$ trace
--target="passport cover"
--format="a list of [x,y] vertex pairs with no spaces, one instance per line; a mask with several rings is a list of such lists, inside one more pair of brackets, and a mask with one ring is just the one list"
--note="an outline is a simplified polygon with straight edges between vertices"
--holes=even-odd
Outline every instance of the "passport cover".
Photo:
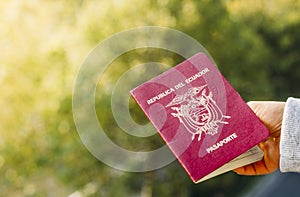
[[241,97],[221,74],[216,66],[204,53],[199,53],[176,66],[131,90],[130,93],[144,112],[194,182],[199,182],[204,177],[240,155],[250,149],[269,136],[269,131],[248,106]]

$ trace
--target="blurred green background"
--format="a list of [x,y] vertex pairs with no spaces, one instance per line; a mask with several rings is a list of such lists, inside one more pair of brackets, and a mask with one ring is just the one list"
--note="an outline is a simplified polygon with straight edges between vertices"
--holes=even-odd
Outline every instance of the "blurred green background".
[[[191,36],[200,42],[209,52],[216,62],[220,70],[246,101],[253,100],[284,100],[289,96],[300,97],[300,0],[294,0],[230,0],[211,1],[207,0],[131,0],[96,1],[72,0],[29,0],[25,1],[9,0],[0,2],[0,170],[0,196],[69,196],[73,197],[90,196],[173,196],[188,197],[197,196],[230,197],[245,194],[260,177],[242,177],[231,172],[197,185],[193,184],[177,161],[161,169],[145,173],[132,173],[119,171],[105,165],[93,157],[82,144],[76,130],[72,115],[72,90],[77,71],[87,55],[100,41],[118,32],[139,26],[152,25],[174,28]],[[109,100],[109,95],[102,94],[103,90],[99,86],[96,101],[97,112],[102,125],[109,130],[107,134],[119,144],[131,150],[152,150],[162,145],[160,138],[156,135],[147,140],[132,137],[121,132],[117,125],[113,123],[110,106],[103,103]],[[124,54],[115,63],[117,68],[125,68],[129,65],[152,61],[163,62],[173,66],[182,61],[182,58],[169,52],[152,49],[140,49]],[[108,74],[107,85],[121,74],[113,70]],[[143,115],[137,110],[133,114],[137,122],[145,123]]]

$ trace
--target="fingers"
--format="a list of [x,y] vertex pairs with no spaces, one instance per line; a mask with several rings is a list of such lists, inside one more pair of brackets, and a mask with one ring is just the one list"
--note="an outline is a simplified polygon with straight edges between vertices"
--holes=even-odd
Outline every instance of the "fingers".
[[244,175],[260,175],[267,174],[271,173],[279,168],[279,156],[280,158],[279,151],[279,141],[280,141],[279,137],[277,138],[270,138],[265,141],[258,144],[259,148],[264,152],[264,156],[263,159],[257,162],[238,168],[233,171],[237,173],[237,174]]
[[242,166],[242,167],[237,168],[233,170],[234,172],[240,175],[244,175],[245,171],[244,167],[246,166]]
[[236,173],[240,175],[261,175],[270,173],[265,164],[264,160],[259,161],[242,167],[232,170]]
[[278,138],[270,138],[265,141],[260,143],[259,146],[264,152],[264,159],[266,166],[266,168],[268,171],[270,173],[278,169],[279,167],[280,150],[279,149],[280,137],[276,137]]
[[264,156],[262,160],[242,167],[238,168],[234,170],[237,174],[246,175],[258,175],[271,173],[279,168],[279,163],[280,153],[279,151],[280,135],[282,119],[285,103],[284,102],[262,101],[253,101],[248,103],[249,107],[253,110],[257,117],[263,122],[270,132],[270,137],[263,142],[259,143],[259,146],[264,153]]
[[257,175],[256,169],[254,165],[255,164],[250,164],[236,169],[234,170],[233,171],[240,175]]

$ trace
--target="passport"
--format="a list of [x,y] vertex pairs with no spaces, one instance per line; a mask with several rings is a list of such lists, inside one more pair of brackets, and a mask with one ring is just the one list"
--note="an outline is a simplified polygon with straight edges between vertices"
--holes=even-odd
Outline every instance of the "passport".
[[265,125],[262,123],[241,97],[223,76],[214,63],[205,53],[199,53],[181,63],[133,89],[129,92],[135,100],[188,174],[194,183],[198,183],[241,166],[246,165],[261,160],[263,156],[263,153],[256,144],[266,139],[269,135],[269,132]]

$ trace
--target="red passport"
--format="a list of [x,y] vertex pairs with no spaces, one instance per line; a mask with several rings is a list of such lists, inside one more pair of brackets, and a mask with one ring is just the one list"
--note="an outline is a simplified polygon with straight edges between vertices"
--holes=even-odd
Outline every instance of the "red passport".
[[263,157],[263,153],[256,145],[269,136],[269,131],[248,106],[241,97],[221,74],[216,66],[204,53],[199,53],[167,71],[142,84],[130,91],[131,94],[141,108],[194,182],[200,182],[222,173],[259,160]]

